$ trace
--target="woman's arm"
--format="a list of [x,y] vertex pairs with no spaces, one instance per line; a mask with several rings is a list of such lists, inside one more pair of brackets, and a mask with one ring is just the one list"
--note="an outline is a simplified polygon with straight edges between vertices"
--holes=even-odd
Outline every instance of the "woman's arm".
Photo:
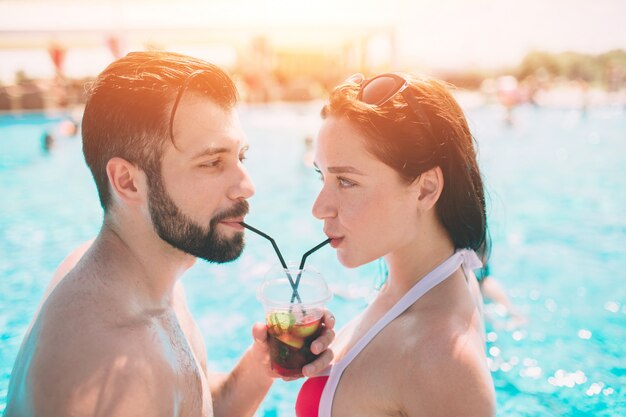
[[[254,342],[247,350],[233,370],[228,374],[208,374],[210,390],[213,399],[214,417],[244,416],[252,416],[266,395],[274,380],[281,376],[271,370],[269,358],[269,347],[267,341],[267,330],[265,324],[258,323],[253,326],[253,334]],[[310,346],[314,354],[321,354],[316,360],[303,368],[303,374],[308,377],[317,375],[329,365],[333,357],[332,352],[328,348],[334,337],[333,329],[335,322],[334,317],[327,311],[324,317],[324,333]]]

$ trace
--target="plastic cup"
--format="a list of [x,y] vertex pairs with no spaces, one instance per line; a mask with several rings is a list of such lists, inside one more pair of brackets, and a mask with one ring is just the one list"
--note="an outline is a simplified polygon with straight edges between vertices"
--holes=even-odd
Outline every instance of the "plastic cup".
[[[280,267],[274,267],[266,275],[264,281],[258,290],[258,298],[264,307],[270,351],[270,358],[272,369],[283,377],[302,377],[302,367],[314,360],[318,355],[313,354],[310,350],[311,343],[321,335],[323,329],[322,322],[325,306],[332,296],[327,284],[320,273],[309,267],[301,270],[294,265],[288,265],[287,269]],[[287,274],[291,275],[294,283],[300,275],[299,285],[297,289],[301,302],[291,302],[293,294],[293,288]]]

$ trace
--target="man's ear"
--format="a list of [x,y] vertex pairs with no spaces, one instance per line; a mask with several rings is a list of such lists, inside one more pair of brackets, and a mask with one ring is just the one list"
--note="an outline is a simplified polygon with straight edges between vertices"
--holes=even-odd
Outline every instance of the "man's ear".
[[142,170],[135,165],[120,157],[113,157],[107,162],[106,169],[107,174],[112,192],[116,198],[128,205],[137,205],[142,203],[145,198],[145,176]]
[[415,184],[418,189],[418,199],[420,207],[425,210],[431,209],[437,202],[443,189],[444,181],[443,173],[440,167],[438,166],[422,173],[416,181],[417,183]]

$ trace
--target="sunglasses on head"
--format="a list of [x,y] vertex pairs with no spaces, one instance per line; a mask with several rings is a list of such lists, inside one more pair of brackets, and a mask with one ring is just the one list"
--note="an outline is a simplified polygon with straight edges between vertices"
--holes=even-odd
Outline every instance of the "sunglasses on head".
[[381,74],[367,80],[363,74],[358,73],[349,77],[346,81],[361,86],[357,98],[358,100],[367,104],[377,106],[382,106],[399,93],[401,94],[417,118],[419,122],[424,125],[428,132],[432,134],[431,125],[418,100],[407,90],[409,83],[405,77],[395,73],[389,73]]

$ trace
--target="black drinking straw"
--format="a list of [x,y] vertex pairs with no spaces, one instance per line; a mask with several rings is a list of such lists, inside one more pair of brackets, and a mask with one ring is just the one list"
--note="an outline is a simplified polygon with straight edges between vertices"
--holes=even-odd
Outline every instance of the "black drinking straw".
[[[299,267],[299,270],[303,270],[305,262],[308,256],[330,242],[331,240],[332,239],[328,238],[308,251],[303,254]],[[296,280],[296,286],[298,285]]]
[[328,238],[308,251],[303,254],[300,264],[298,269],[299,269],[298,275],[295,284],[294,292],[292,295],[291,302],[293,303],[296,296],[298,296],[297,291],[301,277],[303,268],[305,263],[308,256],[327,244],[332,240]]
[[[261,231],[249,225],[244,222],[240,222],[240,225],[256,233],[270,241],[277,255],[282,266],[286,271],[287,276],[293,291],[292,296],[291,303],[293,303],[295,298],[297,298],[298,302],[301,303],[301,299],[297,291],[297,284],[295,284],[292,277],[288,271],[288,267],[274,239],[268,235]],[[298,275],[298,280],[300,278]]]

